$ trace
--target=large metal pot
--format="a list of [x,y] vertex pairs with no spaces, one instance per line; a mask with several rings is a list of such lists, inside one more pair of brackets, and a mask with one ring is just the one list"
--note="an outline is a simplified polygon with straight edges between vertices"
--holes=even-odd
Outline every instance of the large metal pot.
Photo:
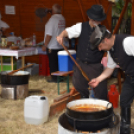
[[[68,122],[67,115],[66,117],[65,113],[61,115],[58,120],[58,134],[83,134],[83,132],[79,131],[81,132],[76,132],[78,131],[74,129]],[[115,126],[112,128],[106,128],[99,131],[101,132],[95,133],[97,132],[92,132],[92,134],[118,134],[119,132],[120,124],[119,120],[119,116],[116,115],[115,117],[115,121],[114,122]]]
[[29,76],[30,78],[30,73],[26,71],[19,71],[15,73],[12,75],[7,75],[8,72],[11,72],[9,71],[2,71],[0,75],[1,77],[1,84],[8,85],[19,85],[28,84]]
[[[111,123],[113,119],[113,109],[112,104],[107,101],[96,99],[80,99],[82,100],[77,100],[69,102],[67,105],[66,111],[65,113],[71,126],[76,127],[76,129],[86,131],[94,131],[104,128],[109,127],[109,123]],[[105,110],[103,110],[95,112],[85,112],[77,111],[70,109],[70,108],[74,106],[78,105],[81,104],[95,104],[107,107],[107,109]]]

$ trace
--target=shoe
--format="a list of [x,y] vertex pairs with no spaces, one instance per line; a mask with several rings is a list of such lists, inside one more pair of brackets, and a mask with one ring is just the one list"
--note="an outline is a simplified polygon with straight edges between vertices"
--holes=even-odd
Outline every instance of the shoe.
[[52,79],[48,79],[47,82],[52,83],[57,83],[57,80]]
[[130,134],[131,132],[130,131],[131,117],[131,109],[132,108],[128,107],[123,108],[125,107],[121,107],[121,117],[120,130],[120,134]]

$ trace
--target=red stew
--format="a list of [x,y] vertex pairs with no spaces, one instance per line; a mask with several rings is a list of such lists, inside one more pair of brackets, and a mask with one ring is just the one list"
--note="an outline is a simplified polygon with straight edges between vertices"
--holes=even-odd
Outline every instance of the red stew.
[[105,109],[107,108],[101,105],[87,104],[78,104],[80,105],[76,105],[72,107],[69,108],[72,110],[85,112],[94,112],[103,110],[107,110]]

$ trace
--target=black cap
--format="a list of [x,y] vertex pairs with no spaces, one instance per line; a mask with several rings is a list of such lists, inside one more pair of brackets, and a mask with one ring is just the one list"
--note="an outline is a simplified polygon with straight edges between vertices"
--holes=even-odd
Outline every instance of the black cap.
[[94,31],[93,32],[90,37],[90,46],[91,50],[92,50],[96,49],[101,42],[104,38],[106,34],[107,32],[108,34],[108,31],[105,26],[100,26],[102,27],[96,26]]

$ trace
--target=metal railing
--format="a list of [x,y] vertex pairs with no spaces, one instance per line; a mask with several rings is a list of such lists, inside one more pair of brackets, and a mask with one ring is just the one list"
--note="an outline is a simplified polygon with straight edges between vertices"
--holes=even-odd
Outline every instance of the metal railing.
[[[124,31],[123,29],[123,33],[121,30],[121,26],[123,26],[123,24],[122,22],[119,28],[118,33],[118,34],[122,33],[131,34],[131,18],[128,18],[126,21]],[[113,32],[114,29],[118,21],[119,17],[112,17],[112,27],[111,31]],[[122,21],[123,23],[124,18]]]

